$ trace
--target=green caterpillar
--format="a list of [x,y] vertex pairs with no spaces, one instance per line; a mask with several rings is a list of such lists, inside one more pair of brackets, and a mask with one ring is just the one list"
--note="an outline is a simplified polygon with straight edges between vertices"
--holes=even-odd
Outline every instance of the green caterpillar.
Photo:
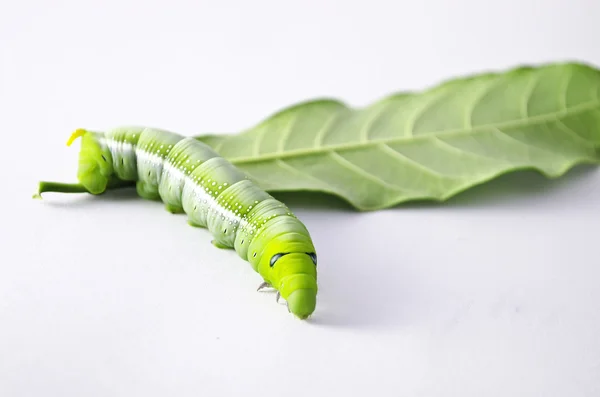
[[158,129],[141,127],[120,127],[104,133],[79,129],[72,134],[67,143],[69,147],[76,139],[82,138],[77,176],[80,184],[66,184],[50,182],[40,182],[39,192],[87,192],[98,195],[113,187],[135,184],[138,195],[145,199],[162,201],[170,213],[187,213],[189,225],[207,228],[213,237],[212,243],[219,248],[232,248],[258,272],[264,281],[258,288],[272,287],[277,290],[277,302],[281,296],[285,299],[290,312],[300,319],[307,319],[315,311],[317,294],[317,258],[314,245],[306,227],[286,206],[258,187],[243,173],[208,146],[193,138]]

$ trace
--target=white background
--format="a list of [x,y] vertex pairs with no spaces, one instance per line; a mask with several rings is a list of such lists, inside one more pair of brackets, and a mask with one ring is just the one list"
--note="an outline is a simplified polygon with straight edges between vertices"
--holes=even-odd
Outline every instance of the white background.
[[77,149],[64,144],[75,127],[103,129],[125,124],[156,126],[186,134],[234,132],[251,126],[278,109],[303,100],[327,95],[360,107],[395,91],[425,88],[452,77],[528,63],[574,60],[600,65],[600,3],[590,0],[418,1],[115,1],[2,1],[0,7],[0,120],[2,148],[0,283],[0,397],[45,396],[324,396],[600,396],[600,257],[599,253],[600,169],[581,166],[560,180],[549,181],[532,172],[509,176],[463,194],[444,205],[410,205],[373,213],[356,213],[339,202],[317,196],[282,196],[310,229],[318,249],[321,291],[315,317],[306,323],[292,318],[270,293],[256,293],[260,278],[234,252],[215,249],[207,232],[187,226],[184,216],[169,215],[159,203],[146,202],[127,191],[98,198],[49,194],[41,201],[31,199],[39,179],[75,181]]

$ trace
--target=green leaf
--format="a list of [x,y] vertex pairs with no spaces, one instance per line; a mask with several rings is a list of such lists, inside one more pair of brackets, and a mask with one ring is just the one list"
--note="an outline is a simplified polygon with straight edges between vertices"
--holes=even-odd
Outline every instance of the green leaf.
[[533,67],[520,67],[500,73],[488,73],[453,80],[419,93],[401,93],[387,97],[363,109],[353,109],[338,101],[325,99],[301,103],[276,113],[251,129],[229,136],[210,135],[197,137],[211,146],[252,178],[267,191],[319,191],[339,196],[359,210],[377,210],[413,200],[432,200],[443,201],[465,190],[509,172],[533,168],[550,178],[560,177],[576,164],[600,162],[600,71],[581,63],[561,63]]

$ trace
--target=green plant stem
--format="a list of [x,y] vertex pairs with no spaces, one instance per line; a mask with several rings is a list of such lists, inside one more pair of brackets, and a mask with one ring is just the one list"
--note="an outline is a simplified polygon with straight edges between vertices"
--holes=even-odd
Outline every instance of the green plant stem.
[[45,192],[70,193],[88,193],[88,191],[82,184],[66,183],[57,182],[49,181],[42,181],[39,183],[38,196]]
[[[39,184],[37,193],[33,195],[33,198],[41,198],[41,194],[46,192],[67,193],[90,193],[82,184],[72,183],[66,183],[50,181],[41,181]],[[136,182],[132,181],[126,181],[118,179],[109,181],[105,190],[105,191],[134,186]]]

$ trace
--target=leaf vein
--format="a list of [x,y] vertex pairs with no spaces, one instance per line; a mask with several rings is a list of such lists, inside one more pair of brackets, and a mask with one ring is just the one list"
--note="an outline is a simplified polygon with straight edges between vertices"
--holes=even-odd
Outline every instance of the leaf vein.
[[528,119],[530,113],[529,109],[531,102],[532,97],[533,99],[533,93],[539,82],[541,78],[541,73],[536,74],[532,73],[530,76],[530,80],[527,85],[523,98],[523,102],[521,111],[523,119]]
[[365,123],[359,135],[362,142],[369,142],[369,133],[374,123],[381,117],[383,113],[388,110],[390,106],[394,102],[385,103],[376,111],[365,120]]
[[457,147],[450,143],[435,137],[436,143],[440,144],[450,150],[460,155],[465,156],[469,156],[473,158],[480,158],[488,161],[492,161],[497,162],[499,166],[507,163],[503,160],[482,154],[474,151],[466,150],[463,148]]
[[228,139],[224,139],[220,141],[219,141],[215,147],[213,149],[218,153],[220,153],[220,149],[221,150],[223,145],[227,140]]
[[579,134],[567,125],[559,118],[557,117],[555,121],[555,123],[559,129],[560,129],[577,140],[582,142],[583,143],[588,146],[595,147],[594,143],[586,139],[586,138]]
[[404,163],[408,163],[422,170],[422,171],[435,178],[452,179],[446,175],[442,174],[435,170],[427,166],[412,159],[392,148],[385,143],[381,143],[378,147],[399,161]]
[[379,177],[370,173],[361,167],[357,165],[350,162],[336,152],[331,152],[330,157],[341,166],[345,168],[366,179],[368,179],[377,184],[388,189],[393,190],[399,192],[406,192],[394,185],[388,183]]
[[311,174],[296,168],[290,165],[283,160],[279,159],[277,159],[277,163],[283,168],[288,170],[291,172],[313,180],[320,184],[322,186],[327,183],[321,179],[320,179],[315,175]]
[[465,107],[466,112],[465,117],[465,129],[473,129],[473,119],[474,111],[476,107],[480,102],[502,79],[497,76],[493,76],[496,78],[486,80],[486,84],[482,84],[482,90],[475,95],[472,103]]
[[299,116],[296,112],[291,119],[292,120],[287,123],[286,129],[280,134],[279,135],[280,138],[278,144],[278,153],[283,153],[285,149],[285,146],[287,138],[290,134]]
[[406,136],[373,140],[369,142],[364,142],[334,145],[325,147],[320,145],[316,148],[292,150],[279,154],[268,154],[260,156],[229,158],[231,162],[237,164],[258,162],[280,158],[287,158],[326,153],[334,151],[348,150],[373,146],[383,143],[391,143],[414,142],[419,140],[428,139],[433,135],[437,136],[452,137],[464,136],[491,129],[503,129],[504,131],[543,124],[564,114],[571,115],[579,114],[600,108],[598,101],[590,101],[562,111],[549,113],[542,115],[533,117],[527,120],[515,120],[496,124],[480,125],[469,130],[460,129],[440,131],[433,134],[414,136]]
[[564,110],[568,109],[567,98],[568,88],[573,76],[573,71],[574,70],[570,69],[563,82],[564,86],[561,91],[561,96],[560,98],[561,102],[562,110]]
[[426,100],[422,106],[417,108],[408,120],[404,130],[409,134],[404,135],[414,136],[414,128],[420,118],[434,105],[445,96],[453,93],[454,92],[447,87],[438,91],[431,95],[431,97]]
[[258,135],[257,133],[256,141],[253,147],[253,152],[254,156],[259,156],[260,154],[260,147],[262,140],[268,129],[263,127],[263,128],[259,130]]
[[333,115],[328,118],[323,124],[322,128],[318,131],[315,137],[315,141],[314,142],[315,148],[321,148],[322,146],[323,139],[324,139],[328,130],[328,129],[335,120],[339,117],[342,112],[343,111],[336,111]]
[[[553,156],[560,156],[560,154],[549,151],[547,148],[540,147],[532,144],[528,142],[524,142],[521,140],[517,138],[498,128],[493,129],[501,134],[500,135],[500,136],[508,138],[510,142],[515,142],[522,146],[526,147],[529,150],[535,149],[543,152],[551,154]],[[545,124],[541,124],[542,127]]]

